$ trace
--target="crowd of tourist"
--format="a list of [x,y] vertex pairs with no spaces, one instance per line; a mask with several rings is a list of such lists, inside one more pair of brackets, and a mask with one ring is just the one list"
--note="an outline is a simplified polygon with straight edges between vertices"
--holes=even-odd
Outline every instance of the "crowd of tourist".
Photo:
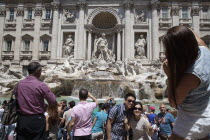
[[[21,126],[15,128],[16,124],[12,124],[11,126],[5,126],[1,125],[1,129],[0,138],[3,140],[14,140],[15,138],[18,140],[27,140],[31,139],[36,140],[101,140],[124,140],[128,139],[139,140],[139,139],[146,140],[158,140],[159,138],[162,140],[167,139],[171,134],[175,118],[171,113],[166,111],[166,108],[164,104],[160,105],[160,113],[155,115],[155,107],[151,106],[144,106],[141,102],[137,102],[134,94],[130,93],[126,94],[124,98],[124,103],[116,105],[116,101],[111,97],[107,99],[104,103],[99,103],[97,99],[90,94],[87,90],[81,89],[79,92],[79,96],[80,102],[75,106],[75,101],[70,101],[67,106],[67,101],[64,99],[58,103],[46,104],[44,106],[44,113],[36,115],[23,115],[22,113],[18,123],[22,122]],[[94,102],[88,102],[86,101],[89,96]],[[3,112],[5,101],[1,107],[1,115]],[[43,124],[43,115],[46,119]],[[30,121],[34,126],[28,125]],[[145,110],[143,110],[143,106],[148,108]],[[93,109],[97,109],[96,113]],[[36,116],[38,116],[38,121],[36,117]],[[24,134],[20,133],[24,131]]]
[[[62,100],[58,103],[55,96],[50,90],[47,85],[39,80],[41,75],[42,67],[38,62],[31,62],[28,66],[29,76],[19,82],[16,87],[15,95],[18,102],[19,113],[17,123],[6,126],[0,123],[0,139],[3,140],[47,140],[104,140],[169,140],[183,140],[187,139],[198,140],[207,140],[210,130],[210,104],[209,100],[210,92],[210,53],[209,49],[205,47],[205,43],[191,30],[183,26],[177,26],[168,30],[164,38],[163,43],[166,50],[166,59],[163,64],[163,68],[168,78],[167,87],[168,96],[170,105],[178,110],[167,109],[165,105],[161,104],[159,108],[160,113],[156,114],[154,106],[146,106],[136,100],[135,94],[129,93],[125,94],[124,103],[116,105],[116,101],[112,98],[108,98],[105,103],[101,103],[89,92],[85,89],[80,89],[79,94],[79,102],[76,106],[74,101],[69,102],[67,106],[67,100]],[[0,118],[3,113],[5,105],[8,103],[5,100],[0,108]],[[87,102],[88,97],[92,99],[92,102]],[[97,112],[93,111],[97,108],[99,108]],[[45,104],[45,99],[48,104]]]

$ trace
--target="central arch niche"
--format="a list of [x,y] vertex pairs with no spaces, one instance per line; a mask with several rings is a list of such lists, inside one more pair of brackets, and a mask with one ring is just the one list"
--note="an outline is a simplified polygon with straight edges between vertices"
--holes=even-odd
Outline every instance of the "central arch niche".
[[110,29],[114,27],[115,27],[116,23],[117,25],[117,20],[115,16],[112,14],[108,12],[102,12],[98,14],[97,14],[94,18],[92,22],[92,23],[96,28],[103,29]]

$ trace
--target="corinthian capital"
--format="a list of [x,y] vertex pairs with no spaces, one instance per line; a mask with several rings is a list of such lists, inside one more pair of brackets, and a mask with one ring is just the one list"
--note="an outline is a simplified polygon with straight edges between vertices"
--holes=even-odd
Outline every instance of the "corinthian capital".
[[23,7],[19,7],[17,8],[17,12],[16,16],[23,16],[24,15],[24,11]]
[[60,6],[60,3],[54,2],[51,3],[53,9],[56,10],[58,10]]
[[81,10],[85,8],[86,4],[85,2],[81,2],[77,3],[77,6],[80,8],[78,9],[82,9]]
[[130,9],[134,6],[133,2],[125,2],[124,5],[125,9]]
[[157,2],[151,2],[151,6],[150,4],[151,9],[159,9],[160,7],[160,2],[156,1]]
[[42,14],[42,9],[40,8],[36,8],[35,11],[34,15],[37,16],[41,16]]
[[192,7],[191,12],[193,17],[194,16],[199,16],[200,7],[199,9],[199,7]]
[[0,14],[1,18],[2,16],[6,16],[6,12],[5,8],[0,8]]
[[179,16],[179,9],[181,8],[177,7],[172,7],[171,11],[171,15],[174,16]]

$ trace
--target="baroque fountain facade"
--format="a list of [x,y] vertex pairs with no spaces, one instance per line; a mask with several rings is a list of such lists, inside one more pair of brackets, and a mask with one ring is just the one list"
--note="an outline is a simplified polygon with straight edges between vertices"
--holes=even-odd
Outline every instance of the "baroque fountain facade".
[[[47,83],[53,92],[58,96],[62,95],[77,96],[80,88],[86,88],[98,98],[105,98],[109,96],[117,98],[121,98],[128,92],[134,93],[138,99],[148,102],[158,102],[167,96],[165,92],[166,86],[165,82],[166,77],[161,67],[161,62],[164,58],[164,51],[162,43],[163,36],[170,27],[178,25],[182,25],[194,28],[204,40],[208,38],[209,23],[201,23],[202,13],[199,8],[203,5],[210,5],[210,3],[203,1],[199,2],[195,0],[182,2],[178,1],[140,0],[46,0],[45,3],[34,2],[30,3],[0,3],[0,23],[4,26],[0,26],[0,42],[4,47],[0,47],[0,62],[2,66],[0,69],[0,95],[4,95],[10,93],[16,83],[26,75],[26,66],[32,61],[39,61],[43,66],[43,75],[42,80]],[[188,7],[187,9],[191,20],[183,20],[181,16],[184,11],[183,7]]]

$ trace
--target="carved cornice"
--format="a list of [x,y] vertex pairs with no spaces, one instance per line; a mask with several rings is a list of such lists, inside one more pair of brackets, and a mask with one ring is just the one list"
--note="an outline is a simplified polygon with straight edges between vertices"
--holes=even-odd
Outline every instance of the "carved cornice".
[[84,2],[78,2],[77,5],[78,6],[80,10],[84,10],[85,9],[86,3]]
[[171,16],[179,16],[179,9],[181,8],[177,7],[172,7],[171,12]]
[[191,12],[192,16],[199,16],[199,14],[200,8],[198,7],[192,7]]
[[24,16],[24,8],[19,8],[21,7],[17,8],[17,12],[16,16]]
[[36,8],[35,11],[34,16],[42,16],[42,8]]
[[60,6],[60,3],[52,2],[51,4],[53,9],[55,10],[59,10]]
[[6,16],[6,9],[4,8],[0,8],[0,17],[2,17]]

